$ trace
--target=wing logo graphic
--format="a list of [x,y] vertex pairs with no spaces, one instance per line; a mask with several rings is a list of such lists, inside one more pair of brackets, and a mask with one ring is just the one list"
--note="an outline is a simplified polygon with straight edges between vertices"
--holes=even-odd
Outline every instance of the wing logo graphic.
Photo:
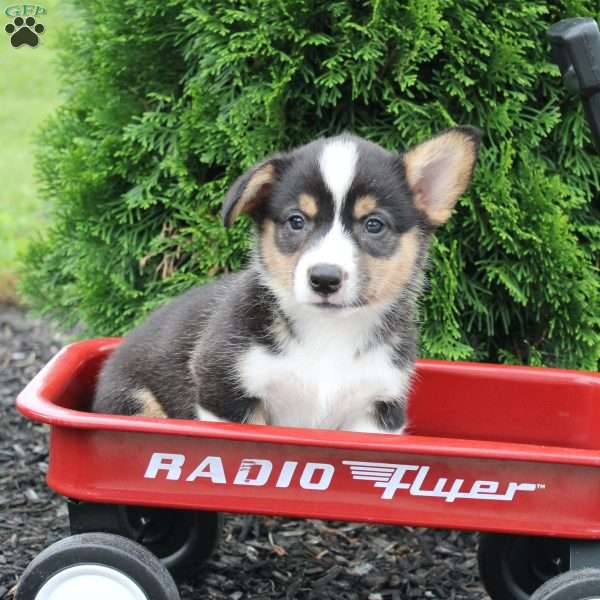
[[407,490],[411,496],[442,498],[447,502],[454,502],[460,499],[481,500],[512,501],[518,492],[532,492],[546,487],[542,484],[509,482],[501,493],[501,482],[486,480],[476,480],[470,487],[465,485],[465,480],[460,478],[450,480],[445,477],[435,478],[430,476],[430,467],[416,465],[372,462],[354,461],[342,461],[349,466],[353,480],[372,481],[374,487],[383,489],[381,496],[382,500],[392,500],[398,490]]

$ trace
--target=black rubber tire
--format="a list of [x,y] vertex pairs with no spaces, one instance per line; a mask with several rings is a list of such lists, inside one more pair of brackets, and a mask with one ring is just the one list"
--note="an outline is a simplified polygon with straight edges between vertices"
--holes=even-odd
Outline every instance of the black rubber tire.
[[531,600],[600,600],[600,569],[589,568],[578,570],[568,571],[549,580],[542,586],[531,596]]
[[529,600],[531,594],[547,581],[568,569],[568,545],[562,539],[498,534],[481,534],[478,549],[478,558],[480,577],[485,588],[492,600]]
[[87,533],[71,536],[59,541],[44,550],[30,563],[21,576],[14,600],[33,600],[44,584],[53,576],[69,567],[85,564],[95,564],[113,568],[135,582],[151,600],[179,600],[180,596],[174,581],[168,571],[152,553],[136,542],[118,535],[102,533]]
[[214,512],[117,505],[108,505],[85,503],[74,503],[69,506],[71,529],[71,533],[81,533],[87,531],[101,531],[118,534],[140,543],[155,555],[177,580],[184,579],[197,573],[200,567],[212,554],[220,539],[223,523],[222,514]]

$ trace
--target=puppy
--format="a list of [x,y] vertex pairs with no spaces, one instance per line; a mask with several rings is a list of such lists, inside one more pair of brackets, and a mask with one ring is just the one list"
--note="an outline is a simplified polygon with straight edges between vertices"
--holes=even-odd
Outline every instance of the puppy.
[[468,185],[478,153],[480,134],[474,128],[458,127],[446,131],[399,156],[352,134],[320,139],[285,154],[277,154],[257,164],[235,182],[225,198],[222,213],[226,228],[246,212],[256,224],[257,234],[253,257],[247,269],[192,289],[152,313],[142,325],[132,332],[109,358],[100,373],[93,410],[97,412],[372,432],[399,432],[403,426],[405,405],[417,351],[416,303],[421,287],[428,246],[433,232],[448,219],[455,204]]

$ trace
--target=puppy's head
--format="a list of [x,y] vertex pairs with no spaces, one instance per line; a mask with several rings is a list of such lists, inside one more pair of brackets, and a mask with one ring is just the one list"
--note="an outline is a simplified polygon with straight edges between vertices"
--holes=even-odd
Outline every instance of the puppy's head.
[[480,133],[473,128],[457,127],[430,139],[402,155],[389,152],[377,145],[351,135],[320,139],[286,154],[270,157],[252,168],[237,180],[228,193],[223,206],[224,223],[229,227],[240,213],[248,213],[259,226],[259,259],[262,271],[275,293],[291,301],[324,309],[337,309],[391,303],[418,273],[430,233],[448,219],[458,198],[467,188],[478,152]]

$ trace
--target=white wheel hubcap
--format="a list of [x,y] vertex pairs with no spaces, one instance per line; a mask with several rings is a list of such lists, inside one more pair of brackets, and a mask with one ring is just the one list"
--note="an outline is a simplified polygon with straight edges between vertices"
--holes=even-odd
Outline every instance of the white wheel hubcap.
[[81,564],[65,568],[51,577],[36,594],[35,600],[148,600],[147,596],[135,581],[116,569],[107,566],[96,564]]

